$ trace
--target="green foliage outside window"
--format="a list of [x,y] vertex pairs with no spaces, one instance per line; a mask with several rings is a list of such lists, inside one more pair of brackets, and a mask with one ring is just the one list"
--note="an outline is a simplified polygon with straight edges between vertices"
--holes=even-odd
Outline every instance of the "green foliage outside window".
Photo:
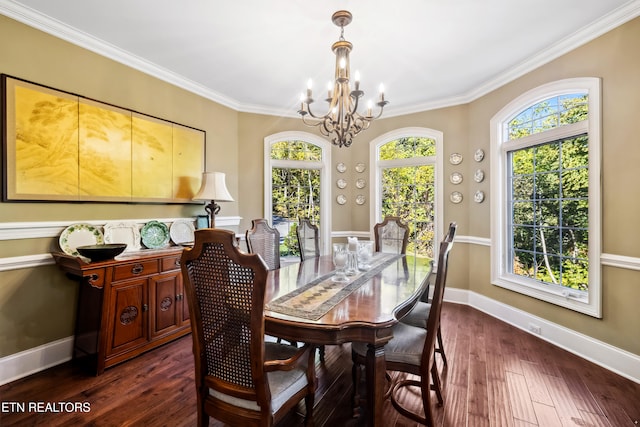
[[[585,134],[511,151],[509,157],[510,172],[509,177],[510,193],[512,268],[514,274],[534,279],[547,284],[558,285],[583,291],[588,291],[588,156],[588,138]],[[511,121],[508,130],[510,139],[520,138],[559,126],[587,119],[587,100],[585,95],[578,94],[552,98],[539,103],[522,112]]]
[[[434,210],[435,178],[435,161],[430,164],[414,166],[386,167],[382,168],[382,216],[398,216],[409,225],[410,233],[407,253],[422,257],[434,258],[435,222]],[[436,157],[436,141],[430,138],[418,137],[407,137],[391,141],[380,147],[379,160],[408,159],[418,157]]]
[[[306,218],[315,224],[319,224],[320,218],[320,170],[315,169],[280,167],[272,167],[272,225],[279,228],[282,238],[280,250],[282,256],[300,256],[297,243],[296,228],[299,219]],[[321,161],[322,151],[320,147],[303,141],[283,141],[272,144],[270,158],[280,160],[311,161]]]

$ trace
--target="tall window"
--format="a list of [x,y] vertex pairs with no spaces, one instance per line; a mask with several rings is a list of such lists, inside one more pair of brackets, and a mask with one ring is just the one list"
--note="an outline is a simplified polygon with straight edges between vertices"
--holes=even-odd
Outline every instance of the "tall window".
[[492,121],[492,139],[493,153],[492,164],[493,198],[494,225],[493,229],[492,278],[494,283],[538,298],[600,317],[599,152],[599,81],[595,79],[572,79],[547,85],[527,93],[506,107]]
[[375,210],[371,223],[379,222],[386,216],[398,216],[410,226],[410,233],[407,254],[423,257],[436,258],[434,242],[439,241],[440,219],[438,197],[438,173],[441,169],[437,156],[442,140],[442,132],[421,128],[407,128],[391,132],[380,137],[372,142],[374,148],[372,164],[376,165],[375,172],[376,191]]
[[326,186],[329,181],[327,178],[330,150],[327,142],[322,139],[303,132],[286,132],[268,136],[265,141],[265,216],[280,233],[281,239],[281,256],[294,258],[299,256],[295,231],[299,220],[305,218],[320,227],[321,245],[329,240],[326,234],[329,230],[327,207],[331,204],[322,201],[328,191]]

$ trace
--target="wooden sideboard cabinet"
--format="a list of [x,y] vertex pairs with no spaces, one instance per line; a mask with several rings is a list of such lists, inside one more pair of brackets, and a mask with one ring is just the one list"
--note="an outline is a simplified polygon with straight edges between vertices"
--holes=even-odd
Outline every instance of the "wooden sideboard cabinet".
[[172,340],[190,333],[189,311],[184,293],[180,265],[182,247],[125,253],[114,260],[89,263],[82,259],[59,252],[51,253],[57,264],[70,277],[80,282],[74,342],[74,360],[87,364],[96,375],[103,373],[105,368],[115,365]]

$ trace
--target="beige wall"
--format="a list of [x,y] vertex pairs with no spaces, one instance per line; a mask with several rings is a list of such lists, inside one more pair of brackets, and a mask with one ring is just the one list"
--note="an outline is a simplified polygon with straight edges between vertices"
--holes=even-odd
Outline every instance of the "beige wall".
[[[137,71],[0,15],[0,72],[182,124],[206,131],[207,145],[206,161],[207,169],[227,172],[227,183],[232,194],[238,194],[238,129],[238,113],[230,109]],[[0,272],[0,357],[73,335],[77,285],[70,281],[54,266]],[[202,205],[68,203],[0,203],[0,223],[36,221],[57,221],[166,218],[187,217],[204,212]],[[0,258],[47,253],[58,248],[57,237],[0,241]],[[224,215],[239,215],[238,202],[224,204]]]
[[[603,192],[603,253],[640,257],[640,203],[635,187],[640,178],[640,145],[637,141],[640,130],[640,85],[640,53],[636,45],[640,37],[640,19],[636,19],[574,51],[466,105],[379,120],[357,138],[350,149],[332,149],[333,165],[344,160],[351,169],[356,162],[363,161],[369,166],[369,141],[391,130],[416,126],[436,129],[444,133],[444,153],[446,160],[453,151],[464,155],[462,166],[453,167],[445,160],[444,223],[458,221],[460,235],[490,238],[490,176],[488,155],[482,163],[473,162],[473,154],[478,147],[489,153],[489,120],[505,105],[527,90],[555,80],[584,76],[602,78],[603,104],[602,172]],[[503,289],[490,284],[490,247],[459,243],[452,253],[452,264],[463,268],[452,268],[448,286],[470,290],[636,354],[640,354],[640,310],[634,308],[640,297],[640,272],[603,266],[603,319],[597,319]],[[291,128],[286,128],[281,119],[247,114],[241,118],[239,141],[243,159],[250,158],[254,168],[251,172],[252,180],[262,181],[262,152],[254,149],[264,136],[282,130],[309,130],[293,122]],[[335,184],[332,202],[333,231],[357,231],[370,230],[368,211],[363,212],[353,204],[346,208],[335,204]],[[247,181],[245,189],[250,197],[261,201],[241,207],[243,217],[262,216],[262,189]],[[447,179],[453,170],[460,170],[466,179],[454,189],[464,192],[465,201],[457,206],[448,202],[447,195],[455,188]],[[479,184],[470,179],[478,167],[485,169],[485,180]],[[472,202],[472,194],[479,189],[488,196],[483,204]],[[332,168],[332,184],[337,178],[337,172]],[[246,139],[244,132],[251,132],[251,139]],[[252,130],[244,129],[247,123]]]
[[[432,128],[444,132],[444,156],[460,151],[466,160],[457,168],[466,176],[461,188],[466,198],[461,205],[453,205],[445,198],[444,222],[458,221],[460,235],[490,238],[490,182],[488,157],[480,165],[488,173],[484,183],[476,184],[470,178],[478,164],[472,160],[474,151],[480,147],[489,152],[489,119],[506,104],[521,93],[539,85],[562,78],[589,76],[602,77],[603,84],[603,252],[640,258],[640,206],[635,189],[640,173],[640,144],[636,141],[640,131],[640,78],[640,54],[635,44],[640,38],[640,18],[635,20],[469,104],[380,120],[358,138],[350,149],[332,149],[332,184],[337,178],[334,165],[343,160],[352,171],[354,163],[362,161],[369,167],[368,141],[393,129],[416,126]],[[263,138],[278,132],[296,130],[315,132],[295,119],[236,112],[119,64],[0,16],[0,71],[36,82],[202,129],[207,132],[207,169],[227,172],[229,189],[238,202],[223,205],[223,215],[239,215],[243,217],[239,230],[248,228],[251,218],[263,217]],[[450,286],[469,290],[523,310],[640,356],[640,311],[634,307],[640,298],[640,272],[603,266],[603,319],[596,319],[496,287],[489,283],[490,260],[488,246],[460,243],[453,250]],[[0,357],[72,335],[76,287],[53,266],[0,272]],[[192,215],[203,208],[184,205],[71,204],[1,203],[0,222],[168,217]],[[339,207],[335,202],[336,188],[332,185],[332,231],[370,231],[368,205]],[[31,239],[15,241],[0,241],[0,257],[43,253],[56,248],[56,239]],[[469,198],[477,188],[488,194],[486,203],[474,204]],[[453,191],[453,186],[445,179],[444,196]],[[444,177],[455,169],[445,161]]]

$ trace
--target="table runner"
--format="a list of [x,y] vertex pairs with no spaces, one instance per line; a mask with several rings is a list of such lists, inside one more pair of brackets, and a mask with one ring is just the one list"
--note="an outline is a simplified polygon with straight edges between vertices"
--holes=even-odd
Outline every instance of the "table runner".
[[366,271],[359,271],[355,276],[348,276],[349,282],[333,282],[332,278],[336,274],[335,270],[317,278],[306,285],[276,299],[266,304],[265,308],[272,311],[310,320],[317,320],[323,316],[340,302],[387,266],[405,255],[376,253],[372,259],[371,268]]

